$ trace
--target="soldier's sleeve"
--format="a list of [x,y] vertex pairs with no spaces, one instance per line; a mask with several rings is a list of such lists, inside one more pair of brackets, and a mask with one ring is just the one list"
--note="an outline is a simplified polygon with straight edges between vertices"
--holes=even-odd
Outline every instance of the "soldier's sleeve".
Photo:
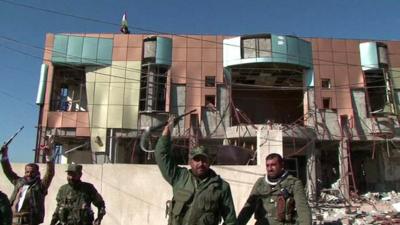
[[293,195],[294,195],[296,211],[298,216],[297,221],[299,225],[311,225],[312,223],[312,219],[311,212],[305,193],[304,188],[301,181],[300,180],[296,180],[294,186]]
[[0,193],[0,217],[2,218],[2,222],[0,225],[10,225],[12,222],[12,215],[11,206],[9,201],[6,195]]
[[229,184],[227,184],[225,190],[222,195],[222,205],[221,210],[222,210],[221,214],[223,218],[224,222],[223,224],[226,225],[235,225],[237,221],[235,209],[233,201],[232,195]]
[[55,174],[55,168],[53,160],[46,162],[46,172],[42,180],[42,184],[46,190],[48,189]]
[[156,147],[155,154],[155,158],[158,166],[165,180],[172,185],[174,184],[177,179],[180,175],[182,170],[185,170],[182,168],[178,167],[178,166],[171,154],[171,141],[169,137],[170,136],[161,136],[158,140]]
[[50,224],[51,225],[55,225],[59,220],[58,215],[60,204],[62,197],[62,188],[61,186],[57,194],[56,201],[57,203],[56,208],[52,216],[52,218]]
[[105,203],[101,195],[100,194],[92,184],[91,187],[91,192],[90,190],[93,205],[95,205],[96,206],[98,210],[97,214],[97,218],[98,218],[101,220],[106,213],[105,207]]
[[238,220],[237,225],[244,225],[248,222],[255,211],[257,200],[257,196],[259,195],[256,186],[257,188],[259,181],[260,183],[260,178],[254,185],[248,198],[246,202],[240,212],[238,216]]
[[4,159],[5,158],[1,159],[1,163],[3,170],[4,173],[10,182],[14,185],[15,185],[17,181],[20,177],[13,171],[10,163],[8,158]]

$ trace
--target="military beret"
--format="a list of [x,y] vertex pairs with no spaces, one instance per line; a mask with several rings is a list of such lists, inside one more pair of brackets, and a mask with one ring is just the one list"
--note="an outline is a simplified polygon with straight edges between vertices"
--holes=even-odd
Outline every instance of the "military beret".
[[82,173],[82,165],[76,164],[69,164],[67,169],[66,172],[69,172]]
[[190,159],[194,159],[193,158],[200,155],[205,157],[208,158],[209,158],[208,149],[203,146],[199,146],[197,147],[196,147],[190,150],[189,157]]

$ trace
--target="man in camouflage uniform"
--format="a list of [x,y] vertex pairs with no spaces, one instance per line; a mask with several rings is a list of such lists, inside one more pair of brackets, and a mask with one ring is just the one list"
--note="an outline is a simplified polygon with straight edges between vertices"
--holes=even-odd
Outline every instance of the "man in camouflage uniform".
[[[57,206],[54,213],[50,224],[53,225],[59,224],[64,225],[100,225],[103,217],[106,214],[105,209],[105,203],[101,195],[97,191],[95,187],[91,184],[86,182],[82,182],[80,179],[82,175],[82,165],[70,164],[66,170],[68,183],[60,187],[56,198],[57,202]],[[97,216],[94,220],[94,213],[91,207],[92,202],[98,209]]]
[[30,163],[25,166],[25,173],[23,177],[18,176],[12,169],[11,165],[8,158],[8,150],[7,146],[2,146],[1,150],[2,154],[1,163],[4,173],[8,179],[14,186],[14,190],[10,197],[10,203],[12,207],[13,217],[13,224],[18,225],[37,225],[43,222],[45,211],[45,196],[47,195],[47,191],[54,176],[54,164],[52,158],[52,149],[46,145],[42,149],[46,157],[47,166],[46,173],[42,180],[40,176],[39,165],[32,163]]
[[236,222],[236,216],[229,184],[219,176],[210,168],[209,157],[207,151],[204,147],[198,147],[190,151],[190,170],[177,166],[172,156],[170,135],[173,122],[171,118],[169,123],[164,129],[162,135],[159,139],[156,147],[155,156],[158,165],[163,176],[168,183],[172,185],[173,191],[173,200],[168,202],[167,208],[169,216],[169,225],[218,225],[222,217],[225,225],[234,225]]
[[7,195],[0,191],[0,225],[11,225],[12,221],[12,215],[11,206],[9,201]]
[[289,174],[284,168],[282,157],[278,154],[273,153],[266,157],[266,163],[267,175],[258,179],[254,185],[249,197],[247,201],[238,216],[238,225],[243,225],[247,223],[253,213],[256,220],[256,225],[286,225],[291,224],[308,225],[312,225],[311,215],[311,211],[308,204],[303,186],[300,180]]

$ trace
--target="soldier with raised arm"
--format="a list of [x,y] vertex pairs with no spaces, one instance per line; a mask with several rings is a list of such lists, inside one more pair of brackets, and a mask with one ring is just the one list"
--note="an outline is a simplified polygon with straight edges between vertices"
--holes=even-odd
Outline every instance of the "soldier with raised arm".
[[173,187],[173,199],[167,204],[169,217],[168,225],[218,225],[222,218],[225,225],[232,225],[236,224],[236,216],[230,188],[229,184],[225,181],[210,168],[210,159],[206,148],[202,146],[197,147],[191,150],[189,154],[189,161],[190,169],[178,166],[172,156],[171,141],[170,135],[174,118],[170,118],[169,124],[165,126],[162,135],[159,139],[156,147],[155,154],[156,161],[164,178]]

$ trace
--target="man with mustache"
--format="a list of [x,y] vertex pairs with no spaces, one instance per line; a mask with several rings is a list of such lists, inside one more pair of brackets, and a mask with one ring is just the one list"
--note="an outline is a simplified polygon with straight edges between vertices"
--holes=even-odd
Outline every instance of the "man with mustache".
[[218,225],[222,217],[225,225],[234,225],[236,222],[236,216],[229,184],[214,172],[210,167],[210,159],[206,148],[202,146],[197,147],[191,150],[189,154],[189,161],[190,169],[178,166],[172,156],[171,141],[170,135],[173,123],[173,117],[164,128],[162,135],[158,140],[155,152],[155,159],[165,180],[173,187],[173,200],[167,202],[167,209],[169,217],[168,225]]
[[[53,215],[50,225],[54,225],[58,224],[65,225],[100,225],[103,217],[106,213],[105,208],[105,203],[102,197],[93,185],[89,183],[81,181],[82,171],[82,165],[74,164],[70,164],[66,170],[68,183],[60,187],[56,198],[57,202],[57,206]],[[96,219],[94,219],[94,213],[91,207],[92,202],[96,206],[98,210]]]
[[255,183],[248,199],[238,216],[238,225],[243,225],[247,223],[253,213],[256,220],[256,225],[289,225],[293,224],[306,225],[312,225],[311,212],[305,194],[303,186],[300,180],[289,174],[287,170],[284,169],[284,161],[280,154],[273,153],[266,156],[266,165],[267,175],[258,179]]
[[10,197],[10,202],[12,207],[13,217],[13,225],[37,225],[42,223],[45,215],[45,198],[48,189],[54,176],[54,163],[52,159],[52,149],[46,145],[42,149],[46,157],[46,164],[47,166],[46,173],[41,180],[38,164],[30,163],[25,166],[25,173],[23,177],[18,176],[12,169],[11,165],[8,158],[8,148],[5,144],[1,149],[2,154],[1,163],[4,173],[8,179],[14,186],[14,190]]

